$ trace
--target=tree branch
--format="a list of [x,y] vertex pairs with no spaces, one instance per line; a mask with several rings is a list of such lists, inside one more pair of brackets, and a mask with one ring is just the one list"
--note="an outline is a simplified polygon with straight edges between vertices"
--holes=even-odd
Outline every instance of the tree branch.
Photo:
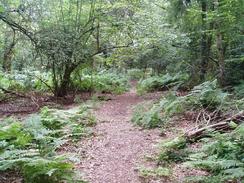
[[103,49],[101,49],[95,53],[90,56],[92,57],[98,54],[102,53],[107,50],[111,50],[121,48],[128,48],[129,47],[134,43],[132,42],[128,43],[127,45],[115,46]]
[[12,20],[7,18],[7,17],[2,14],[4,13],[0,13],[0,20],[1,20],[11,27],[11,28],[20,32],[27,36],[35,45],[37,44],[37,40],[33,37],[33,34],[23,27]]

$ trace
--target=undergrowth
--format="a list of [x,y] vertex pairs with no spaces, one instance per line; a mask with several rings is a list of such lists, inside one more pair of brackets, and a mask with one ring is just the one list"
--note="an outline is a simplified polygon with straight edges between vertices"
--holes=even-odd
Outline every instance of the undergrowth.
[[52,87],[52,79],[50,73],[43,73],[39,71],[35,71],[26,69],[27,70],[19,71],[12,71],[12,73],[4,73],[0,72],[0,86],[5,89],[8,90],[20,91],[22,92],[34,90],[39,91],[48,91],[51,89],[48,87]]
[[[229,123],[236,129],[234,131],[225,133],[214,132],[210,130],[208,132],[208,138],[203,139],[200,141],[189,142],[183,134],[174,139],[165,141],[160,144],[160,152],[157,159],[158,165],[169,168],[176,164],[190,168],[198,169],[202,171],[206,172],[207,176],[199,176],[187,177],[185,181],[190,182],[208,183],[243,182],[244,178],[244,125],[237,126],[234,122]],[[153,104],[141,104],[135,108],[135,109],[132,121],[137,124],[146,128],[162,127],[177,117],[189,111],[206,111],[210,113],[215,112],[222,116],[228,114],[237,113],[243,109],[243,99],[237,99],[233,96],[219,88],[216,80],[212,81],[208,81],[196,86],[185,96],[178,96],[172,91],[158,102]],[[197,143],[197,146],[194,148],[188,143]],[[143,171],[149,174],[153,172]]]
[[212,138],[204,139],[204,144],[202,148],[193,153],[189,155],[189,161],[186,162],[185,165],[188,166],[201,169],[206,171],[210,173],[210,175],[205,177],[198,177],[198,182],[224,182],[239,182],[244,180],[244,125],[240,125],[238,128],[230,133],[226,133],[222,134],[218,133],[213,133],[211,137]]
[[244,180],[244,142],[244,125],[241,125],[234,130],[233,132],[227,133],[209,132],[209,137],[201,140],[202,147],[196,149],[189,148],[186,140],[183,136],[164,142],[160,145],[161,151],[158,158],[159,164],[164,165],[169,165],[172,163],[177,163],[189,168],[193,168],[208,172],[208,176],[194,176],[185,178],[185,182],[213,183],[240,182]]
[[234,94],[235,94],[237,98],[244,98],[244,80],[242,80],[239,85],[235,86],[234,89]]
[[[137,124],[146,128],[150,128],[161,127],[163,126],[173,119],[175,116],[183,114],[187,111],[196,111],[202,109],[209,111],[214,111],[216,110],[220,112],[222,111],[229,110],[229,106],[233,106],[233,101],[231,104],[229,101],[229,94],[225,92],[218,88],[216,79],[213,81],[208,81],[194,87],[187,95],[183,96],[177,96],[175,92],[169,92],[169,94],[163,97],[160,101],[156,103],[151,105],[139,104],[135,109],[133,115],[132,122]],[[239,104],[237,103],[234,105],[242,106],[243,102]]]
[[184,149],[187,147],[187,142],[185,138],[180,136],[172,140],[167,140],[160,143],[160,148],[161,150],[158,159],[158,163],[161,165],[167,165],[173,162],[175,162],[175,163],[184,161],[187,156],[189,152],[188,149]]
[[143,70],[139,69],[131,69],[127,71],[127,76],[128,74],[129,79],[134,80],[139,80],[144,77],[145,73],[144,74]]
[[155,169],[151,168],[140,167],[139,169],[139,173],[140,177],[145,178],[168,178],[172,173],[170,169],[161,167]]
[[[27,69],[22,71],[13,71],[7,74],[0,71],[0,101],[1,101],[7,98],[5,90],[13,92],[22,93],[31,91],[44,92],[53,92],[53,87],[52,76],[50,73],[46,72],[35,71],[30,69]],[[101,71],[99,72],[90,73],[85,72],[81,74],[74,74],[71,79],[72,87],[82,92],[93,91],[97,92],[106,93],[121,94],[129,90],[129,85],[128,78],[124,74],[110,71]]]
[[167,74],[160,76],[162,75],[157,76],[153,76],[145,79],[141,79],[138,83],[137,88],[137,93],[141,95],[146,93],[148,92],[165,90],[167,89],[174,88],[176,89],[181,87],[187,81],[188,77],[188,75],[186,74],[177,74],[173,76],[167,73]]
[[94,125],[95,120],[88,108],[83,106],[79,109],[72,111],[66,111],[50,109],[46,107],[43,108],[40,115],[34,115],[27,119],[21,122],[13,119],[8,119],[2,122],[1,121],[0,140],[0,171],[6,171],[11,169],[20,171],[23,176],[26,183],[54,183],[67,182],[74,183],[82,182],[78,175],[75,174],[73,162],[68,157],[63,155],[59,155],[58,150],[60,148],[66,143],[78,140],[83,136],[87,136],[89,133],[88,126]]
[[78,78],[74,78],[73,81],[74,84],[76,88],[80,91],[93,91],[97,92],[106,93],[121,94],[127,91],[128,91],[129,87],[128,78],[124,75],[120,73],[111,72],[103,71],[105,72],[100,71],[102,72],[94,73],[90,74],[84,73],[80,76]]

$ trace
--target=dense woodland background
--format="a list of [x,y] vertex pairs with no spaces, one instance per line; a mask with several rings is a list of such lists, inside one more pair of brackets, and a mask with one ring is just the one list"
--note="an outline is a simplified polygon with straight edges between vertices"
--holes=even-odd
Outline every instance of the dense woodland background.
[[[76,140],[88,133],[85,129],[95,124],[95,119],[90,110],[90,106],[81,102],[83,94],[93,95],[108,94],[122,94],[130,89],[130,81],[137,81],[136,87],[138,95],[145,95],[150,92],[162,91],[162,99],[153,102],[140,104],[135,108],[132,122],[146,129],[160,128],[163,133],[178,121],[187,118],[193,129],[170,141],[162,143],[162,151],[155,160],[162,169],[142,171],[144,176],[160,174],[161,178],[170,177],[170,169],[176,162],[208,172],[208,176],[188,177],[187,182],[242,182],[244,178],[244,128],[241,124],[244,119],[242,110],[244,106],[244,0],[37,0],[0,0],[0,113],[2,118],[0,133],[0,171],[4,173],[13,170],[27,182],[79,182],[73,171],[72,165],[57,153],[58,149],[70,139]],[[59,102],[82,103],[80,110],[62,117],[62,111],[51,109],[53,105],[61,107],[65,104]],[[5,119],[5,116],[13,116],[17,113],[36,112],[41,110],[40,114],[20,122],[16,119]],[[188,147],[195,143],[200,144],[197,150]],[[99,96],[98,99],[106,100],[106,96]]]

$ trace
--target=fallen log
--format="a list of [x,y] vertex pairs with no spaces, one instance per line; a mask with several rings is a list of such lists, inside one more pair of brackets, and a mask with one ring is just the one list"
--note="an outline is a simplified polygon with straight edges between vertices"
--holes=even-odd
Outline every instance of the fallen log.
[[226,131],[233,129],[233,125],[230,123],[233,122],[238,125],[244,122],[244,111],[242,111],[230,117],[215,124],[210,125],[199,129],[189,131],[184,134],[184,136],[189,142],[193,142],[209,135],[208,131],[217,131],[221,132]]

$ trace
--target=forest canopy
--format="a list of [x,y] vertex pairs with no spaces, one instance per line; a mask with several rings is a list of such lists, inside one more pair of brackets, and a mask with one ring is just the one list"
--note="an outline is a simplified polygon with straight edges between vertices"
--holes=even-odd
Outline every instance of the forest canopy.
[[159,73],[170,71],[175,72],[181,71],[190,73],[192,85],[197,84],[207,79],[217,77],[223,86],[237,84],[242,80],[243,40],[243,4],[241,0],[230,1],[226,0],[220,1],[185,1],[181,0],[165,1],[61,1],[35,1],[1,1],[0,11],[1,27],[2,67],[3,71],[20,70],[30,67],[42,68],[52,74],[52,91],[57,96],[64,96],[70,88],[70,83],[71,76],[77,68],[90,66],[97,60],[106,65],[122,65],[127,67],[152,68]]

